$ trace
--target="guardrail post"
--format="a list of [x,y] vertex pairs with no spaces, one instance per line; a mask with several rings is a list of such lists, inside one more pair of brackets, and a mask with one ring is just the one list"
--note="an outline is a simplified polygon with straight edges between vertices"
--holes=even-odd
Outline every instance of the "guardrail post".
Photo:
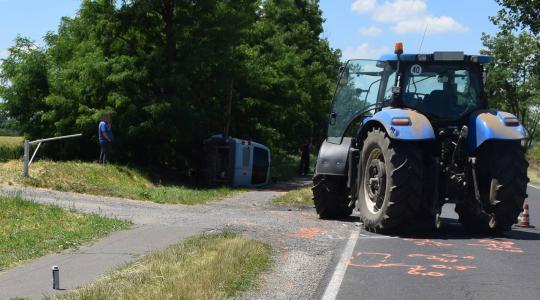
[[30,145],[28,140],[24,140],[24,146],[23,165],[23,175],[24,177],[28,177],[29,175],[29,151]]

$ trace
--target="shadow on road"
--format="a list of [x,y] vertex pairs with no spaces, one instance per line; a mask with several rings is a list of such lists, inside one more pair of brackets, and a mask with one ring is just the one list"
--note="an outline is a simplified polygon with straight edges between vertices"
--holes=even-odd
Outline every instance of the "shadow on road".
[[[374,235],[383,235],[396,236],[401,238],[420,239],[429,239],[452,240],[464,239],[501,238],[516,240],[540,240],[540,232],[532,232],[536,229],[526,229],[513,227],[511,231],[508,231],[501,234],[485,233],[474,233],[466,231],[464,227],[456,219],[448,218],[441,218],[442,225],[440,229],[436,230],[432,224],[417,224],[402,228],[400,232],[382,233],[370,233]],[[342,222],[353,222],[351,223],[361,222],[360,218],[356,216],[352,216],[345,219],[339,220]]]
[[436,239],[449,240],[460,239],[503,238],[518,240],[540,240],[540,233],[533,232],[520,228],[513,227],[512,230],[497,234],[487,232],[485,233],[468,232],[456,219],[448,218],[442,218],[442,227],[438,230],[434,229],[433,226],[427,225],[417,227],[406,233],[396,234],[402,238],[415,238]]

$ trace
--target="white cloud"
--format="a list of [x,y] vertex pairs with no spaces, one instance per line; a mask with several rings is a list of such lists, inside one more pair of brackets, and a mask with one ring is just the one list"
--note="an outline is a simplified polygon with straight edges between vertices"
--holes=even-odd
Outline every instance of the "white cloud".
[[382,31],[383,30],[378,27],[374,26],[369,26],[371,27],[363,27],[359,29],[359,33],[364,36],[371,36],[373,37],[381,35]]
[[427,14],[427,5],[425,0],[396,0],[392,2],[385,1],[382,5],[378,5],[374,11],[372,16],[374,20],[381,22],[393,23],[400,21],[418,17],[418,16]]
[[366,13],[371,11],[375,9],[377,0],[357,0],[352,4],[351,9],[354,11],[360,13]]
[[397,33],[423,33],[426,29],[427,25],[427,30],[426,32],[428,35],[449,32],[467,32],[469,28],[459,23],[452,18],[447,16],[437,17],[433,17],[429,16],[424,18],[416,20],[407,20],[401,21],[397,23],[393,26],[393,30]]
[[393,31],[398,34],[417,33],[423,34],[427,24],[428,28],[427,34],[437,34],[449,32],[464,32],[468,31],[468,27],[458,22],[450,16],[433,16],[429,11],[427,5],[426,0],[401,0],[385,1],[381,4],[375,0],[356,0],[352,6],[352,10],[361,14],[370,14],[372,19],[377,22],[390,24]]
[[389,47],[373,48],[367,43],[363,43],[356,47],[352,47],[344,49],[343,54],[343,60],[356,59],[377,59],[384,54],[389,53]]

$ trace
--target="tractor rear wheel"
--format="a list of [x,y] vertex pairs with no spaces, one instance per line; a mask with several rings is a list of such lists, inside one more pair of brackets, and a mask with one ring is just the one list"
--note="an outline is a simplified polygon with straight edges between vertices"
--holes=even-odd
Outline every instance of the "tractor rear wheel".
[[313,199],[317,213],[318,213],[321,219],[338,219],[345,218],[351,215],[354,208],[349,198],[349,192],[346,185],[345,177],[338,176],[316,175],[313,180],[314,185],[312,189],[313,193]]
[[376,128],[367,133],[361,153],[361,174],[357,205],[360,210],[360,214],[366,229],[376,232],[394,230],[400,225],[412,221],[420,209],[425,175],[425,168],[422,157],[423,152],[419,144],[411,142],[406,142],[391,140],[385,132]]
[[510,230],[516,219],[522,210],[524,201],[526,197],[527,184],[529,180],[527,176],[527,172],[528,164],[526,160],[524,148],[516,141],[493,141],[483,145],[479,152],[478,158],[478,177],[480,196],[484,210],[489,214],[494,214],[495,219],[495,223],[490,225],[484,220],[475,216],[472,210],[460,205],[456,205],[456,211],[459,215],[460,222],[470,231],[482,231],[489,230],[493,232],[499,232]]

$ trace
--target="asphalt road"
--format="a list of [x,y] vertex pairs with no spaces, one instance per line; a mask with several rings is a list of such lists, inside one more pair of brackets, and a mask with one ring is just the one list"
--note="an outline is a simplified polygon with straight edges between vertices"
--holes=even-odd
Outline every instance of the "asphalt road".
[[[334,284],[336,299],[489,299],[540,299],[540,228],[530,229],[516,228],[500,237],[472,236],[464,232],[457,220],[453,205],[447,205],[443,211],[444,223],[440,232],[418,234],[407,237],[394,237],[359,231],[351,256],[341,256],[349,259],[339,261],[338,265],[344,265],[345,272],[339,285]],[[529,186],[528,190],[531,220],[531,224],[540,226],[540,189]],[[346,246],[341,251],[347,251]]]

